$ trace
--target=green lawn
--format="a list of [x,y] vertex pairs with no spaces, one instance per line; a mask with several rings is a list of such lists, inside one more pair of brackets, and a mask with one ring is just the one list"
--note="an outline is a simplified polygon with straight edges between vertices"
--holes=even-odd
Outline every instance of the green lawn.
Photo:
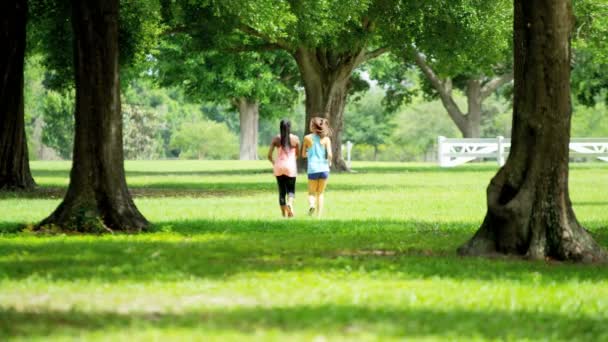
[[[281,219],[275,191],[276,186],[267,162],[236,162],[144,161],[127,163],[128,182],[144,215],[154,223],[154,234],[102,236],[41,236],[16,232],[23,224],[39,222],[57,206],[68,182],[69,164],[61,162],[32,162],[34,175],[41,188],[32,194],[0,194],[0,294],[0,340],[96,340],[119,341],[212,340],[392,340],[608,340],[608,266],[464,258],[457,257],[454,250],[476,230],[485,213],[485,187],[496,170],[494,165],[475,164],[447,170],[424,164],[354,163],[355,174],[331,174],[326,200],[326,214],[322,221],[306,217],[305,176],[299,178],[295,220]],[[608,246],[608,164],[574,164],[570,176],[571,195],[578,218],[604,246]]]

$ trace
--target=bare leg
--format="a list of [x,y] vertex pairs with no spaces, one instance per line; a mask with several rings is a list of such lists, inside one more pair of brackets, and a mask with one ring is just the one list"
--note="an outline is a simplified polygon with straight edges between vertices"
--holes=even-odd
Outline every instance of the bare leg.
[[309,214],[313,213],[316,207],[316,190],[318,186],[318,180],[309,180],[308,183],[308,190],[309,210]]
[[287,207],[287,216],[289,217],[293,217],[294,215],[294,209],[293,204],[294,206],[295,192],[295,186],[296,178],[294,177],[290,177],[292,178],[289,178],[286,184],[287,202],[286,201]]
[[317,213],[317,217],[320,218],[322,214],[324,199],[324,194],[322,193],[317,193],[316,197],[317,203],[317,210],[316,208]]
[[317,208],[317,217],[321,217],[324,203],[324,191],[327,183],[327,179],[319,179],[318,182],[317,190],[316,194]]
[[288,196],[287,205],[287,213],[289,217],[293,217],[294,215],[293,205],[294,203],[294,196],[295,195],[291,194]]

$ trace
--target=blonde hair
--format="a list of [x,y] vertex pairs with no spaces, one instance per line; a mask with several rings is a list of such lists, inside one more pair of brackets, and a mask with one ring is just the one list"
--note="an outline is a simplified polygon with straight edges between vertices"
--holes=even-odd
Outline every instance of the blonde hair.
[[311,132],[316,134],[320,136],[321,137],[326,137],[331,135],[332,131],[329,125],[329,123],[328,119],[322,117],[316,116],[311,118],[309,128]]

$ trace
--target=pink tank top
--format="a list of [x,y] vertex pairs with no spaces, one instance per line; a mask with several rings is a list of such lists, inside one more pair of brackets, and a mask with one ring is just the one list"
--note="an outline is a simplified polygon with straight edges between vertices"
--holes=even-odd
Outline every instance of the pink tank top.
[[279,176],[284,175],[290,177],[296,177],[297,175],[296,152],[297,152],[295,147],[291,148],[287,153],[283,147],[278,147],[278,155],[275,161],[274,166],[274,175]]

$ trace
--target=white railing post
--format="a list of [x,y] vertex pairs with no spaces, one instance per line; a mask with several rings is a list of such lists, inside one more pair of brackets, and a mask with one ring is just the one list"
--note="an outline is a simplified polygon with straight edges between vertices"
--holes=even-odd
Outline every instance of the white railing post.
[[502,136],[498,136],[497,139],[497,161],[499,166],[503,166],[505,162],[504,151],[504,137]]
[[448,166],[448,157],[444,157],[445,147],[444,143],[446,139],[447,138],[443,136],[439,136],[438,139],[438,159],[440,167],[443,167]]
[[351,151],[353,147],[353,143],[351,141],[347,141],[346,145],[347,155],[347,164],[348,168],[351,168]]

